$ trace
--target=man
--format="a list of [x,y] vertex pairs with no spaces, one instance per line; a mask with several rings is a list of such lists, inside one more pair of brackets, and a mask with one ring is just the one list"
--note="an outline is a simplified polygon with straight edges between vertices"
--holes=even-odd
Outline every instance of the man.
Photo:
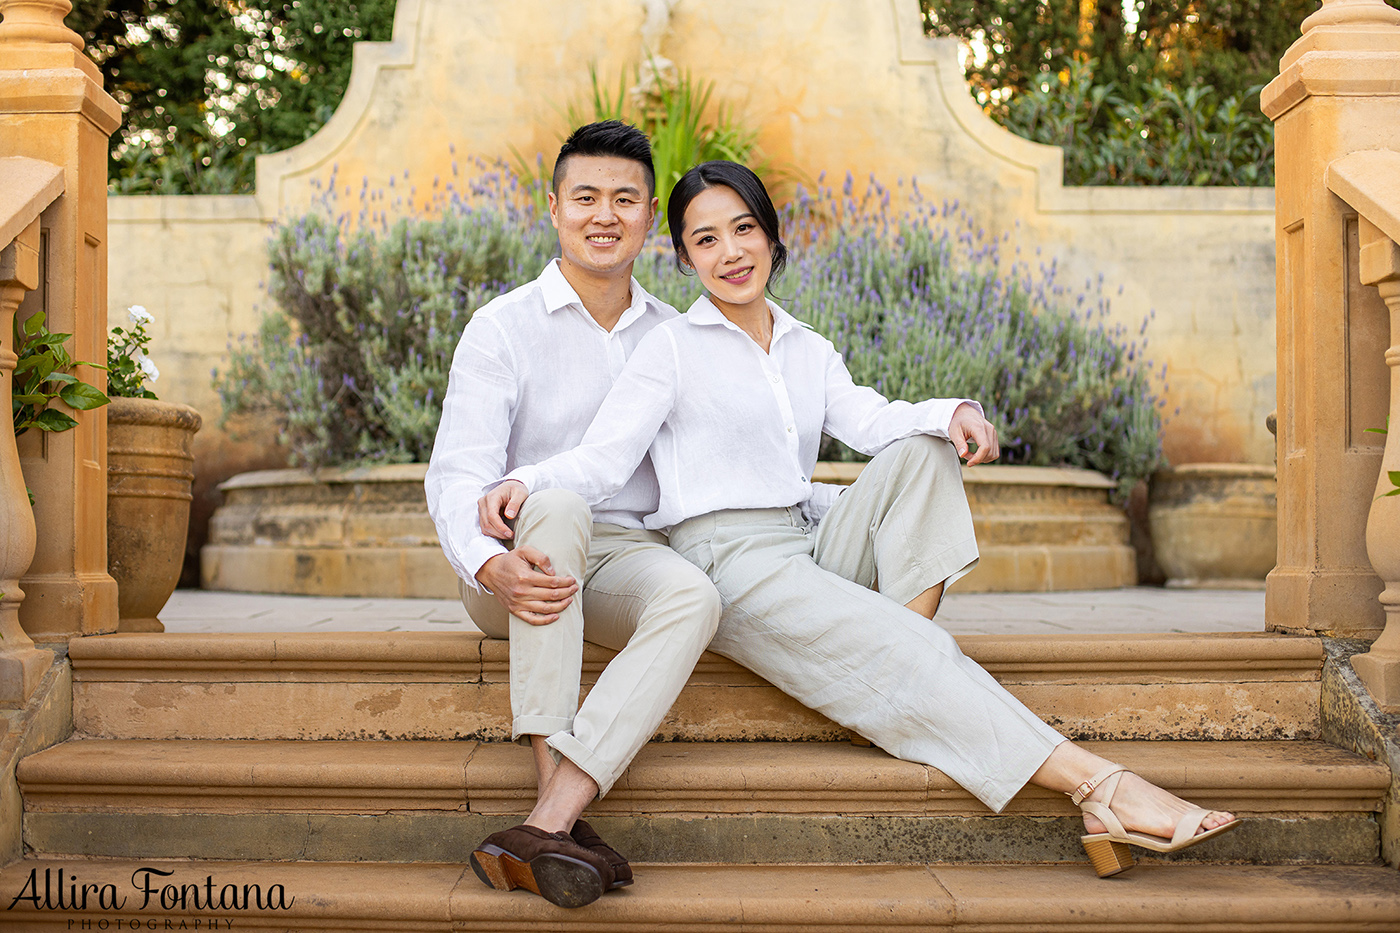
[[[445,553],[462,580],[462,597],[472,619],[487,635],[510,638],[513,738],[533,748],[539,797],[525,824],[488,837],[471,855],[471,865],[483,882],[502,891],[522,886],[562,906],[580,906],[631,880],[631,868],[579,816],[589,802],[605,794],[661,722],[717,627],[721,601],[707,577],[669,548],[664,534],[643,530],[641,518],[657,509],[659,490],[649,458],[616,496],[593,511],[571,492],[532,497],[513,519],[513,549],[481,533],[476,506],[484,487],[516,467],[532,464],[576,446],[630,354],[646,333],[678,312],[646,293],[630,275],[655,218],[654,172],[649,143],[641,132],[616,120],[582,126],[562,145],[548,199],[562,254],[536,280],[494,300],[473,315],[457,348],[426,483],[427,498]],[[619,650],[580,707],[581,653],[584,639]]]

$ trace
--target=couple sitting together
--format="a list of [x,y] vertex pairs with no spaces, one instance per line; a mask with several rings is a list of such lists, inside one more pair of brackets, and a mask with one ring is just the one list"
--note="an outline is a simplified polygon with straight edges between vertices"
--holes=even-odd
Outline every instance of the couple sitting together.
[[[475,311],[456,351],[426,485],[429,507],[472,620],[489,636],[509,639],[513,737],[534,749],[538,801],[524,824],[489,836],[470,856],[476,875],[496,889],[526,888],[563,907],[579,906],[632,881],[630,866],[579,815],[605,794],[656,730],[706,648],[747,667],[792,697],[902,759],[937,767],[997,812],[1027,783],[1069,794],[1084,813],[1086,849],[1101,876],[1132,866],[1126,843],[1171,852],[1237,826],[1232,814],[1199,809],[1061,737],[967,657],[933,618],[945,589],[976,565],[978,553],[958,460],[982,464],[999,456],[996,432],[975,400],[890,401],[854,382],[832,344],[764,296],[786,262],[777,213],[759,178],[732,162],[703,162],[677,182],[666,210],[678,265],[706,290],[684,315],[649,295],[630,275],[658,210],[649,141],[633,127],[609,121],[578,128],[558,153],[548,203],[562,254],[535,279]],[[846,490],[811,482],[823,432],[872,457],[859,479]],[[580,705],[581,655],[584,640],[619,651]]]

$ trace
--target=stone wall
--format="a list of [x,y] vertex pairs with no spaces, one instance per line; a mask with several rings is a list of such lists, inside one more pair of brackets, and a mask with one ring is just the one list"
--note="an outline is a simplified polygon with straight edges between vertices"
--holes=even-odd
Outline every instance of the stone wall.
[[196,530],[214,503],[211,483],[246,468],[276,465],[277,455],[266,442],[235,444],[217,426],[217,401],[208,377],[233,337],[254,330],[265,307],[263,242],[270,222],[306,207],[331,177],[355,193],[365,184],[423,201],[467,154],[493,158],[555,149],[564,125],[561,109],[588,93],[590,62],[608,79],[653,52],[716,84],[716,95],[758,129],[765,154],[816,176],[917,180],[926,195],[960,201],[990,233],[1010,232],[1023,251],[1058,258],[1067,285],[1103,275],[1117,318],[1134,328],[1152,311],[1150,356],[1167,365],[1169,411],[1181,408],[1166,430],[1171,461],[1272,462],[1274,444],[1263,423],[1275,399],[1273,190],[1225,188],[1063,188],[1061,151],[1013,137],[983,115],[967,92],[954,41],[923,37],[916,0],[608,0],[579,5],[569,0],[399,0],[393,42],[357,45],[351,85],[336,115],[318,134],[292,150],[260,157],[256,195],[220,197],[116,197],[111,200],[110,317],[115,323],[129,304],[142,303],[158,316],[153,351],[162,371],[160,397],[193,404],[208,416],[197,445],[202,496],[195,513]]

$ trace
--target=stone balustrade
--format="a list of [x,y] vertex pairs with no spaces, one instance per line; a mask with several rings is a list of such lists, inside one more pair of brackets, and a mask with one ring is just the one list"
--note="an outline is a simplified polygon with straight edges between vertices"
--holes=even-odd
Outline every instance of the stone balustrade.
[[[83,40],[63,23],[72,6],[69,0],[0,0],[0,159],[20,158],[56,167],[63,196],[43,205],[29,220],[38,219],[36,251],[42,270],[18,310],[20,317],[42,309],[51,331],[72,334],[68,349],[77,360],[102,360],[106,345],[107,221],[106,175],[110,137],[120,123],[121,108],[103,88],[101,71],[83,52]],[[100,409],[73,413],[78,426],[61,433],[28,432],[17,445],[24,481],[34,493],[33,521],[39,529],[22,582],[25,599],[18,603],[20,626],[35,641],[61,644],[72,636],[115,630],[117,623],[116,583],[106,571],[106,413]],[[105,388],[105,371],[80,365],[75,375],[98,388]],[[21,291],[12,286],[12,305],[19,306]],[[0,212],[8,214],[12,203],[4,200]]]
[[1366,546],[1372,564],[1386,587],[1378,598],[1386,617],[1386,628],[1367,653],[1352,657],[1353,666],[1379,705],[1389,711],[1400,711],[1400,496],[1386,495],[1397,486],[1390,477],[1400,474],[1400,152],[1389,150],[1356,151],[1329,164],[1324,179],[1328,189],[1358,214],[1359,261],[1357,271],[1361,284],[1375,286],[1390,312],[1390,345],[1383,357],[1390,370],[1390,388],[1385,449],[1366,528]]
[[[1356,669],[1381,707],[1400,711],[1400,497],[1388,497],[1390,472],[1400,465],[1400,331],[1400,121],[1400,13],[1380,0],[1324,0],[1323,8],[1303,22],[1303,35],[1282,58],[1280,75],[1263,91],[1261,105],[1276,127],[1277,204],[1279,563],[1267,582],[1266,615],[1270,629],[1377,638],[1370,652],[1353,659]],[[1391,419],[1391,434],[1378,433]]]
[[[58,166],[28,158],[0,158],[0,411],[12,410],[12,376],[18,361],[12,330],[15,314],[25,296],[39,286],[40,214],[63,193],[63,172]],[[22,706],[35,689],[51,661],[53,652],[37,649],[19,624],[18,613],[24,594],[18,582],[33,560],[36,542],[36,529],[13,433],[0,431],[0,707]]]

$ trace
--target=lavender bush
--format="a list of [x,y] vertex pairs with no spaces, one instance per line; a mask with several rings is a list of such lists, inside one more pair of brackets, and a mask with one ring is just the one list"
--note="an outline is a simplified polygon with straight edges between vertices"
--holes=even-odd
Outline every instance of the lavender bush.
[[[791,256],[788,273],[773,288],[784,306],[834,341],[856,379],[894,398],[971,397],[981,400],[1001,433],[1004,463],[1089,466],[1116,478],[1123,493],[1160,464],[1160,407],[1138,337],[1109,322],[1109,302],[1097,282],[1076,293],[1061,284],[1055,262],[1022,257],[1006,236],[990,238],[959,205],[933,205],[912,192],[903,211],[893,210],[891,192],[872,184],[867,195],[856,199],[850,179],[842,192],[801,193],[785,212]],[[216,379],[227,414],[272,413],[294,462],[311,467],[365,460],[391,463],[428,459],[455,344],[474,307],[535,276],[558,249],[553,231],[508,171],[484,170],[461,197],[448,191],[437,217],[385,221],[382,194],[363,193],[360,214],[336,214],[337,199],[277,229],[270,243],[271,292],[280,310],[268,315],[259,334],[230,348],[230,364]],[[684,310],[700,291],[694,278],[680,275],[659,236],[638,259],[635,275],[655,295]],[[835,459],[859,459],[854,453],[829,440],[822,455]]]
[[[1118,481],[1120,498],[1161,464],[1161,405],[1144,353],[1146,320],[1134,335],[1112,320],[1101,276],[1076,292],[1061,283],[1057,261],[1023,256],[1007,234],[991,238],[958,203],[934,205],[912,189],[901,212],[891,210],[892,192],[872,182],[859,200],[848,177],[841,195],[798,196],[789,225],[792,255],[787,276],[775,288],[789,310],[832,340],[842,353],[855,380],[893,398],[966,397],[979,399],[1000,433],[1003,463],[1078,466],[1099,470]],[[829,439],[822,453],[827,459],[863,459]]]
[[547,214],[541,217],[521,196],[514,175],[476,163],[477,175],[460,191],[447,184],[433,216],[389,219],[395,193],[360,190],[356,213],[340,210],[349,196],[333,182],[316,209],[276,228],[269,243],[270,293],[278,308],[265,316],[259,332],[230,346],[228,367],[213,374],[225,417],[270,414],[293,464],[312,468],[362,460],[385,462],[426,461],[430,453],[455,346],[472,311],[503,292],[536,276],[558,248]]

